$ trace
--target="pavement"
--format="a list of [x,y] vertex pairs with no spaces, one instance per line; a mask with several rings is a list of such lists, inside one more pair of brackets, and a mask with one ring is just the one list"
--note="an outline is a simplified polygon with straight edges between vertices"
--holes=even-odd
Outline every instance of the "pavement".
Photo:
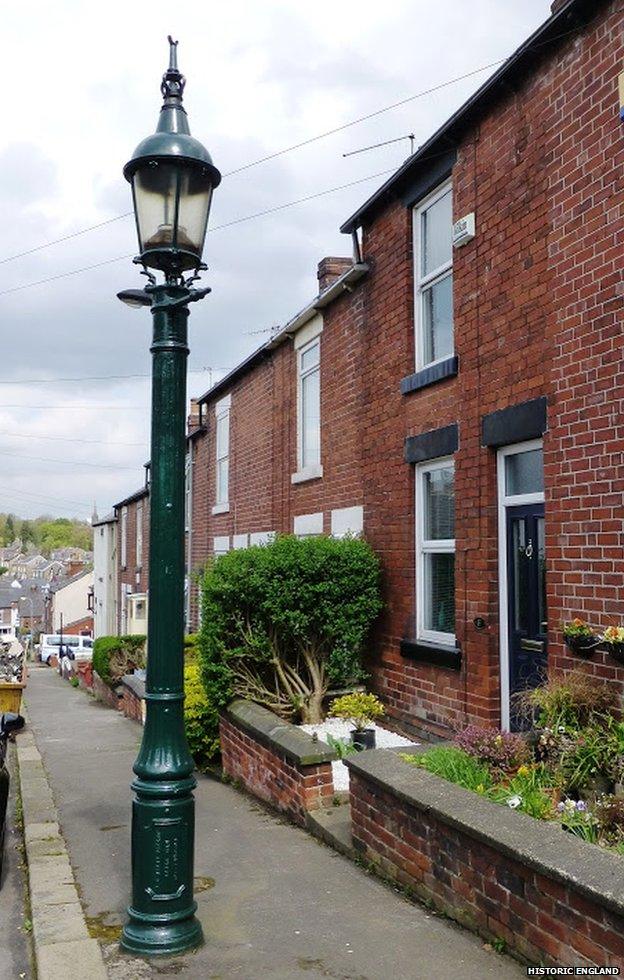
[[15,745],[10,743],[8,753],[8,767],[11,779],[6,824],[4,861],[0,891],[0,980],[34,980],[35,975],[32,958],[29,911],[27,907],[27,880],[23,852],[23,841],[18,804],[19,795]]
[[484,947],[479,939],[412,902],[294,826],[271,813],[241,792],[210,777],[199,776],[196,794],[196,899],[206,941],[201,950],[172,959],[141,960],[120,953],[117,942],[130,892],[130,781],[141,732],[137,725],[61,680],[55,671],[43,668],[31,671],[26,697],[31,727],[54,795],[61,832],[66,842],[89,934],[100,941],[109,980],[134,980],[173,975],[194,980],[387,980],[447,980],[458,975],[463,980],[504,980],[526,976],[521,965]]

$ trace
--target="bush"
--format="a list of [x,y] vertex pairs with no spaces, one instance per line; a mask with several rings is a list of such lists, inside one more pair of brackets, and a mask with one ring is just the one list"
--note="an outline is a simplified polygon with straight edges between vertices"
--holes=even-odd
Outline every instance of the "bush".
[[93,668],[104,682],[111,687],[116,686],[124,675],[130,673],[136,669],[143,669],[146,665],[146,635],[128,635],[124,636],[104,636],[95,640],[93,648]]
[[184,638],[184,655],[185,663],[196,662],[198,655],[198,634],[187,634]]
[[484,728],[474,725],[470,725],[456,736],[455,744],[469,755],[502,772],[508,772],[516,769],[530,758],[530,751],[526,742],[520,735],[489,728]]
[[555,674],[544,684],[534,689],[525,691],[516,697],[522,713],[530,719],[536,716],[538,725],[556,731],[561,727],[579,729],[602,719],[611,713],[618,703],[618,697],[615,686],[591,676],[579,669],[566,674]]
[[360,692],[354,692],[335,699],[332,703],[329,712],[330,716],[353,722],[356,731],[362,731],[372,722],[382,717],[385,712],[383,705],[374,694]]
[[184,713],[185,729],[189,748],[199,769],[203,768],[219,753],[219,719],[218,712],[208,699],[201,678],[199,665],[191,662],[186,664],[184,670],[184,688],[185,692]]
[[322,721],[322,702],[331,683],[345,685],[363,678],[361,656],[370,627],[381,609],[379,561],[369,546],[361,539],[318,537],[300,540],[291,536],[280,536],[271,544],[232,551],[215,560],[207,569],[202,586],[202,628],[200,634],[200,663],[209,701],[222,709],[236,695],[253,699],[288,719],[299,713],[307,723]]

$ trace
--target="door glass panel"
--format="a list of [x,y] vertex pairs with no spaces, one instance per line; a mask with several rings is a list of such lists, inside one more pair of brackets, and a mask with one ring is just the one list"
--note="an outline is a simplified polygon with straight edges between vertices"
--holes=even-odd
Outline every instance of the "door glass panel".
[[543,450],[540,448],[510,455],[505,458],[505,491],[507,496],[512,496],[524,494],[544,492],[543,463]]
[[528,632],[529,628],[529,563],[526,553],[527,542],[526,537],[526,521],[522,518],[514,520],[512,524],[512,553],[514,581],[513,585],[514,607],[514,619],[513,628],[519,631]]
[[544,518],[538,516],[537,521],[537,542],[538,546],[537,550],[538,566],[537,584],[538,592],[538,628],[540,633],[547,633],[546,584],[546,567]]

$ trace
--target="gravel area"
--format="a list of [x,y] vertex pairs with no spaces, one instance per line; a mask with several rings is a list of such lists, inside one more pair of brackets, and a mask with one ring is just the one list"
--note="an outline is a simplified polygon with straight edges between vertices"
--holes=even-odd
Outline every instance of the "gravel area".
[[[328,735],[349,743],[351,739],[352,725],[348,722],[338,719],[329,718],[320,724],[299,726],[305,731],[311,734],[317,733],[319,740],[326,741]],[[411,746],[419,744],[403,736],[381,727],[373,723],[369,726],[376,730],[376,748],[391,748],[403,746]],[[342,791],[347,791],[349,787],[349,776],[348,769],[341,760],[335,760],[332,765],[334,788],[337,792]]]

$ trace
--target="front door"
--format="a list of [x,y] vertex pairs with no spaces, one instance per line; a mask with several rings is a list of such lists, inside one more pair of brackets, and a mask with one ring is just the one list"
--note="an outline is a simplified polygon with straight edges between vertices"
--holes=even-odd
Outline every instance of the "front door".
[[507,582],[510,714],[510,728],[515,731],[523,725],[513,698],[520,691],[537,686],[545,680],[547,664],[547,628],[544,511],[543,502],[506,507]]

